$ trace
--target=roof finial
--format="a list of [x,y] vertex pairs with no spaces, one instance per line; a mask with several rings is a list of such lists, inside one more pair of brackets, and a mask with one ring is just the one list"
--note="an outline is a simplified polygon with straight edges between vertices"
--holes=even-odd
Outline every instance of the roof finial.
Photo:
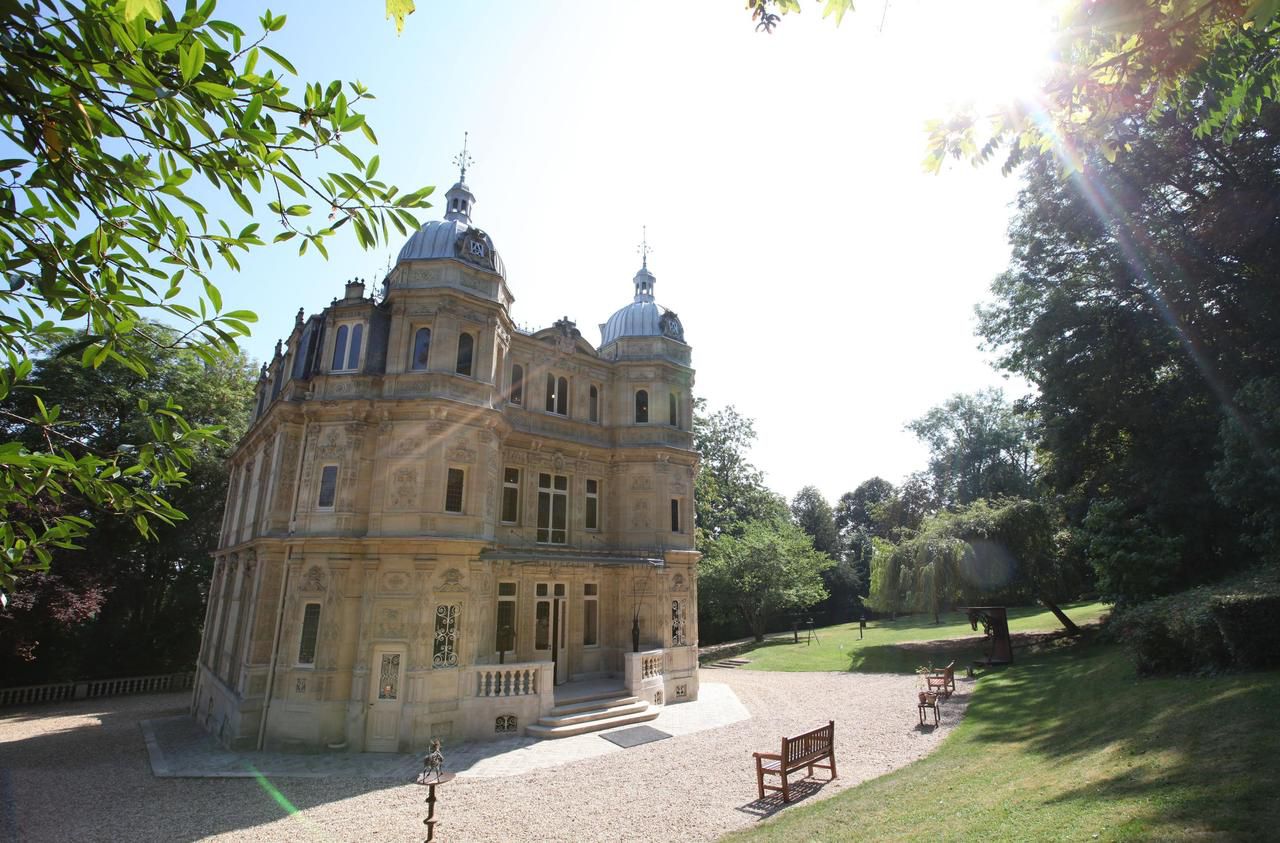
[[464,145],[462,151],[454,157],[453,162],[460,167],[460,175],[459,182],[465,184],[465,179],[467,167],[475,162],[469,154],[467,150],[467,145],[469,132],[464,131]]
[[652,247],[648,246],[647,241],[647,226],[642,226],[642,243],[638,246],[637,250],[642,256],[642,268],[647,269],[647,255],[653,251]]

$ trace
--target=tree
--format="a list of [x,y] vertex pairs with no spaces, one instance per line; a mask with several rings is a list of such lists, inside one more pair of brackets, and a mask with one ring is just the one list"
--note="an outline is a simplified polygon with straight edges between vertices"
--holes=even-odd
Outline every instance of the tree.
[[847,536],[855,531],[862,531],[873,535],[877,527],[872,512],[873,507],[889,499],[895,491],[893,484],[879,477],[874,477],[863,482],[852,491],[842,495],[835,508],[834,516],[837,528],[841,536]]
[[972,394],[957,394],[905,426],[929,447],[929,468],[937,501],[942,506],[963,505],[982,498],[1023,497],[1031,494],[1035,481],[1034,447],[1036,438],[1034,420],[1008,403],[1000,389],[984,389]]
[[[169,671],[189,668],[197,646],[210,565],[208,550],[216,543],[226,491],[225,444],[213,442],[193,452],[183,485],[163,490],[168,501],[191,515],[181,526],[160,525],[148,541],[129,523],[92,512],[92,502],[69,492],[61,502],[66,510],[95,523],[82,550],[54,550],[49,572],[26,574],[17,579],[11,606],[0,612],[0,670],[7,678],[35,682],[72,677]],[[147,416],[137,408],[140,399],[151,406],[170,398],[191,423],[218,427],[235,440],[246,430],[256,376],[242,356],[212,367],[191,351],[174,348],[175,331],[152,323],[145,327],[162,341],[143,358],[145,374],[110,360],[94,371],[58,351],[36,362],[28,388],[0,400],[5,420],[36,415],[36,395],[48,405],[61,407],[69,420],[60,430],[76,442],[65,446],[74,457],[83,452],[137,453],[137,444],[151,437]],[[0,423],[5,437],[35,450],[47,432],[38,424]],[[124,468],[138,464],[121,457]]]
[[793,524],[786,521],[770,522],[752,521],[743,525],[741,535],[724,534],[709,542],[699,573],[700,594],[707,594],[711,611],[723,615],[736,616],[745,624],[757,642],[762,642],[769,623],[783,613],[804,610],[827,597],[821,575],[833,562],[814,549],[811,539]]
[[819,490],[813,486],[806,486],[798,492],[791,502],[792,519],[811,539],[816,550],[833,560],[834,564],[821,573],[828,596],[821,604],[815,607],[815,613],[824,617],[828,624],[849,619],[858,601],[865,578],[861,576],[855,560],[850,558],[847,546],[837,529],[834,512]]
[[1130,152],[1110,164],[1091,156],[1086,173],[1064,181],[1046,161],[1031,164],[1011,229],[1011,267],[993,284],[994,303],[979,312],[979,331],[1004,367],[1029,379],[1039,391],[1031,406],[1039,418],[1044,456],[1042,471],[1047,488],[1061,495],[1070,526],[1078,529],[1101,586],[1113,599],[1137,598],[1214,579],[1250,559],[1238,541],[1253,530],[1244,520],[1249,509],[1268,519],[1280,506],[1257,486],[1232,492],[1220,471],[1224,454],[1232,465],[1269,465],[1264,405],[1253,408],[1249,388],[1280,371],[1280,289],[1273,283],[1280,265],[1280,106],[1269,106],[1229,145],[1195,131],[1194,122],[1172,114],[1135,127]]
[[743,524],[755,520],[767,521],[787,518],[786,501],[765,486],[762,474],[746,457],[756,436],[752,420],[741,416],[733,405],[707,415],[703,398],[695,401],[693,433],[694,448],[701,456],[695,491],[697,525],[700,550],[704,542],[713,540],[723,534],[740,532]]
[[[219,265],[238,269],[237,253],[265,245],[255,200],[280,227],[274,241],[292,240],[325,254],[325,241],[346,224],[366,248],[417,225],[411,210],[427,206],[428,188],[405,193],[376,180],[378,157],[363,160],[344,138],[357,132],[376,143],[357,106],[371,95],[360,83],[311,83],[293,96],[284,80],[296,72],[288,60],[263,42],[286,21],[267,12],[260,19],[262,33],[252,38],[234,23],[212,19],[215,2],[189,3],[180,15],[159,0],[86,0],[79,5],[38,1],[2,4],[0,132],[8,143],[0,163],[0,268],[9,284],[0,290],[0,398],[25,387],[36,354],[56,348],[87,367],[98,368],[110,361],[143,373],[149,349],[170,345],[189,349],[213,364],[231,352],[254,318],[249,311],[225,309],[209,274]],[[189,424],[164,401],[138,409],[150,417],[152,436],[135,454],[67,450],[77,441],[62,428],[78,420],[36,402],[33,415],[8,421],[42,427],[39,445],[0,444],[0,603],[20,572],[47,567],[54,549],[71,547],[93,529],[90,522],[61,505],[71,491],[101,512],[127,516],[144,536],[183,517],[164,492],[183,482],[194,451],[210,442],[216,431]],[[193,196],[189,182],[197,175],[208,181],[215,195],[234,202],[244,216],[223,218]],[[160,337],[146,319],[168,319],[183,327],[171,340]],[[85,329],[72,345],[73,324]],[[323,152],[325,163],[302,164]]]

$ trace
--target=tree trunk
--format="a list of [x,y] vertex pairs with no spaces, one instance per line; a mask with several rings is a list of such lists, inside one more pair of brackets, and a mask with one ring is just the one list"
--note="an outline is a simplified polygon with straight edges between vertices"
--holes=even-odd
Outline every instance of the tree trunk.
[[1057,619],[1064,627],[1069,635],[1075,636],[1080,634],[1080,629],[1061,609],[1055,602],[1041,595],[1040,600],[1054,615]]

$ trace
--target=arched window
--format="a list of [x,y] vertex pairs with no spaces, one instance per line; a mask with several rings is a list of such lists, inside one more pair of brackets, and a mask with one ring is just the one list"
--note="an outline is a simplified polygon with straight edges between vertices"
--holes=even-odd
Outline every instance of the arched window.
[[346,369],[351,370],[357,369],[359,364],[362,340],[363,327],[363,323],[356,323],[351,330],[351,337]]
[[337,330],[332,361],[331,371],[342,371],[345,367],[346,352],[349,330],[348,325],[340,325]]
[[563,415],[568,415],[568,402],[569,390],[567,378],[561,377],[557,380],[556,399],[556,413]]
[[424,327],[417,330],[414,340],[413,353],[411,360],[411,370],[426,370],[428,366],[428,358],[430,346],[431,332],[429,328]]
[[649,412],[648,394],[646,390],[638,390],[635,394],[635,423],[647,423]]
[[546,389],[545,410],[548,412],[555,412],[556,400],[555,390],[556,384],[554,375],[548,374],[546,380]]
[[472,335],[468,333],[462,333],[459,337],[458,344],[456,368],[456,373],[468,376],[472,375],[474,343],[474,339]]
[[599,392],[597,386],[591,385],[589,391],[589,421],[594,422],[599,422]]
[[523,379],[524,375],[522,366],[518,365],[513,365],[512,370],[512,377],[510,395],[510,402],[518,405],[522,404],[523,398]]
[[678,402],[675,394],[672,392],[669,396],[669,424],[674,427],[678,425]]

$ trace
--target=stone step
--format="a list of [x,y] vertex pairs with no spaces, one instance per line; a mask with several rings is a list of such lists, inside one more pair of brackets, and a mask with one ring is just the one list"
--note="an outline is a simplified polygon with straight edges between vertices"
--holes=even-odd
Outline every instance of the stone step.
[[590,702],[628,697],[625,687],[619,686],[614,688],[571,694],[562,691],[557,693],[556,702],[557,706],[567,706]]
[[660,712],[660,708],[643,703],[644,709],[638,712],[579,723],[551,726],[533,724],[526,727],[527,734],[532,737],[547,739],[561,738],[644,722],[657,718]]
[[560,712],[554,709],[550,714],[539,718],[538,725],[550,727],[588,722],[609,719],[613,717],[642,712],[648,708],[648,703],[632,698],[632,702],[624,702],[620,704],[608,704],[586,709],[581,709],[575,712]]
[[574,700],[563,704],[557,705],[550,710],[549,715],[554,717],[558,716],[575,714],[600,708],[638,703],[639,697],[626,695],[604,695],[581,700]]

